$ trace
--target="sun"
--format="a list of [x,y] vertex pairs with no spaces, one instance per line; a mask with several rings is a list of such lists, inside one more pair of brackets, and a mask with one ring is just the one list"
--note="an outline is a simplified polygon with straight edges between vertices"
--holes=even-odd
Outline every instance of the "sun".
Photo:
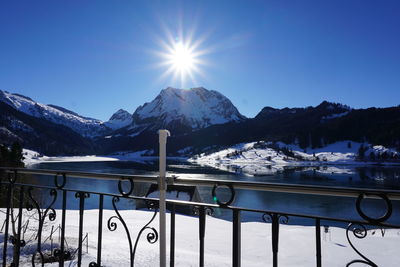
[[169,75],[172,74],[174,80],[180,80],[180,85],[183,86],[189,78],[193,83],[195,78],[195,74],[199,72],[199,65],[201,62],[198,57],[199,53],[195,48],[188,40],[187,42],[181,41],[175,41],[166,47],[166,52],[164,55],[165,60],[164,65],[168,66],[167,72],[166,70],[165,75]]
[[186,45],[180,42],[174,44],[173,48],[168,57],[169,57],[170,63],[176,71],[182,74],[186,74],[192,71],[196,61],[195,57],[190,48]]
[[161,58],[162,60],[158,66],[165,68],[165,70],[159,79],[168,79],[173,83],[179,83],[180,88],[191,87],[198,84],[197,78],[201,75],[204,79],[204,75],[201,70],[201,67],[205,65],[205,61],[202,57],[208,52],[204,49],[201,49],[202,39],[194,40],[192,36],[186,39],[182,36],[178,37],[173,37],[170,34],[168,37],[160,42],[162,49],[157,53]]

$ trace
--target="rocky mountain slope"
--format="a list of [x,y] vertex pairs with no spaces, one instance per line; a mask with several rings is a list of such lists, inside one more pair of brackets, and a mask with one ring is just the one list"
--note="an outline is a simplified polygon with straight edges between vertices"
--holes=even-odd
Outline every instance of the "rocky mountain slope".
[[110,130],[101,121],[96,119],[81,116],[76,113],[64,108],[53,105],[48,105],[37,102],[28,97],[18,94],[14,94],[0,90],[0,102],[4,103],[17,110],[30,116],[49,121],[53,123],[63,125],[71,129],[84,137],[93,137],[103,135]]
[[217,91],[209,90],[202,87],[189,89],[178,89],[169,87],[162,90],[158,96],[152,101],[137,108],[133,115],[133,122],[131,126],[131,131],[154,130],[162,128],[172,129],[177,130],[174,132],[189,131],[195,129],[199,129],[207,127],[211,125],[222,124],[229,122],[238,122],[244,120],[244,116],[240,114],[236,107],[232,104],[230,100]]
[[25,148],[31,149],[49,155],[66,155],[91,154],[95,152],[95,143],[90,139],[84,137],[67,127],[44,119],[31,116],[12,108],[11,106],[0,101],[0,142],[6,145],[10,145],[15,142],[19,143]]

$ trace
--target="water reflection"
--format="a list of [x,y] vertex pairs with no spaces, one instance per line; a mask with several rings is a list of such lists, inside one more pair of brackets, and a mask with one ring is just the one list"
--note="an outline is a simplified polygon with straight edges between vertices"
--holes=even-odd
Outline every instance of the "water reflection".
[[[316,167],[301,167],[285,168],[273,175],[261,176],[250,176],[239,173],[233,173],[183,162],[170,161],[168,165],[169,174],[173,174],[186,178],[191,178],[239,180],[273,182],[280,183],[336,186],[355,187],[362,187],[388,189],[400,189],[400,167],[371,166],[365,167],[334,166]],[[236,197],[233,205],[255,209],[264,209],[312,215],[321,215],[329,217],[339,217],[351,219],[361,219],[355,210],[355,199],[351,198],[316,196],[283,193],[237,190]],[[81,162],[59,163],[45,163],[34,166],[36,168],[93,172],[128,174],[138,174],[157,175],[158,162],[151,162],[147,164],[123,161],[116,161],[112,162]],[[65,188],[108,193],[117,193],[117,181],[74,178],[69,178]],[[372,215],[380,215],[384,210],[384,204],[378,200],[369,202],[367,212]],[[393,202],[393,214],[389,222],[394,223],[400,223],[400,202]],[[198,190],[203,200],[212,204],[211,188],[199,187]],[[134,195],[144,196],[150,185],[135,183]],[[98,208],[98,196],[93,195],[86,200],[85,208],[90,209]],[[32,181],[45,185],[54,185],[53,179],[44,176],[35,176]],[[248,212],[242,215],[244,221],[261,221],[261,214]],[[78,209],[78,201],[72,194],[68,194],[67,208]],[[232,215],[230,211],[219,209],[214,212],[216,216],[230,220]],[[135,208],[135,202],[123,200],[118,204],[121,209],[128,209]],[[291,223],[302,224],[313,224],[314,222],[306,219],[298,218],[291,218]],[[104,205],[106,209],[112,209],[111,200],[106,197]],[[230,192],[222,189],[219,193],[223,198]],[[61,208],[60,195],[56,204],[56,208]]]

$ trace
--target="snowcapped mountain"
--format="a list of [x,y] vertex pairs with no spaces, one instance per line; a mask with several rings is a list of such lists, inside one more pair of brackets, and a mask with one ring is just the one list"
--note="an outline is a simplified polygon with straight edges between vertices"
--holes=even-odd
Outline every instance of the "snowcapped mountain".
[[106,126],[114,130],[122,128],[132,124],[133,121],[132,114],[131,115],[128,111],[121,109],[118,110],[118,111],[114,113],[108,121],[104,123]]
[[236,107],[232,104],[230,100],[220,93],[216,91],[206,89],[202,87],[189,89],[178,89],[169,87],[162,90],[158,96],[151,102],[143,105],[137,108],[133,115],[133,123],[131,129],[136,130],[150,129],[169,128],[188,130],[204,128],[216,124],[221,124],[229,122],[239,122],[246,118],[239,113]]
[[95,119],[84,117],[64,108],[53,105],[46,105],[37,102],[28,97],[22,95],[9,93],[9,92],[0,90],[0,101],[19,111],[31,116],[47,120],[54,123],[63,125],[68,127],[74,131],[85,137],[93,137],[105,134],[109,129],[104,125],[102,121]]

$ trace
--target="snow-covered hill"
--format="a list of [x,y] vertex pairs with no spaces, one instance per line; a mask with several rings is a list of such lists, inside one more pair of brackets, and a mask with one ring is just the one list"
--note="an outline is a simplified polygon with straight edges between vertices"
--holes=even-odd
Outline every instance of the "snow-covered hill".
[[132,124],[133,121],[132,116],[128,111],[121,109],[118,110],[118,111],[114,113],[108,121],[104,123],[106,126],[114,130],[122,128]]
[[88,137],[93,137],[102,135],[109,130],[107,128],[102,121],[96,119],[84,117],[64,108],[53,105],[48,105],[37,102],[28,97],[22,95],[9,93],[9,92],[0,90],[0,101],[5,103],[17,110],[31,116],[47,120],[54,123],[66,126],[83,136]]
[[[291,166],[317,166],[324,165],[328,166],[376,164],[378,158],[380,164],[400,164],[400,153],[394,149],[387,148],[383,146],[366,144],[350,141],[344,141],[333,143],[321,148],[309,149],[304,150],[296,145],[290,145],[280,142],[275,143],[259,141],[261,142],[241,143],[210,154],[203,153],[190,158],[189,161],[227,171],[244,173],[251,175],[265,175],[274,174],[286,167]],[[359,160],[359,152],[361,146],[364,151],[364,156],[363,160]]]
[[162,90],[158,96],[151,102],[147,103],[137,108],[133,115],[133,128],[149,128],[154,129],[176,127],[181,127],[189,129],[197,129],[207,127],[211,125],[243,120],[245,117],[239,113],[236,107],[232,104],[230,100],[218,92],[212,90],[208,90],[202,87],[189,89],[178,89],[169,87]]

